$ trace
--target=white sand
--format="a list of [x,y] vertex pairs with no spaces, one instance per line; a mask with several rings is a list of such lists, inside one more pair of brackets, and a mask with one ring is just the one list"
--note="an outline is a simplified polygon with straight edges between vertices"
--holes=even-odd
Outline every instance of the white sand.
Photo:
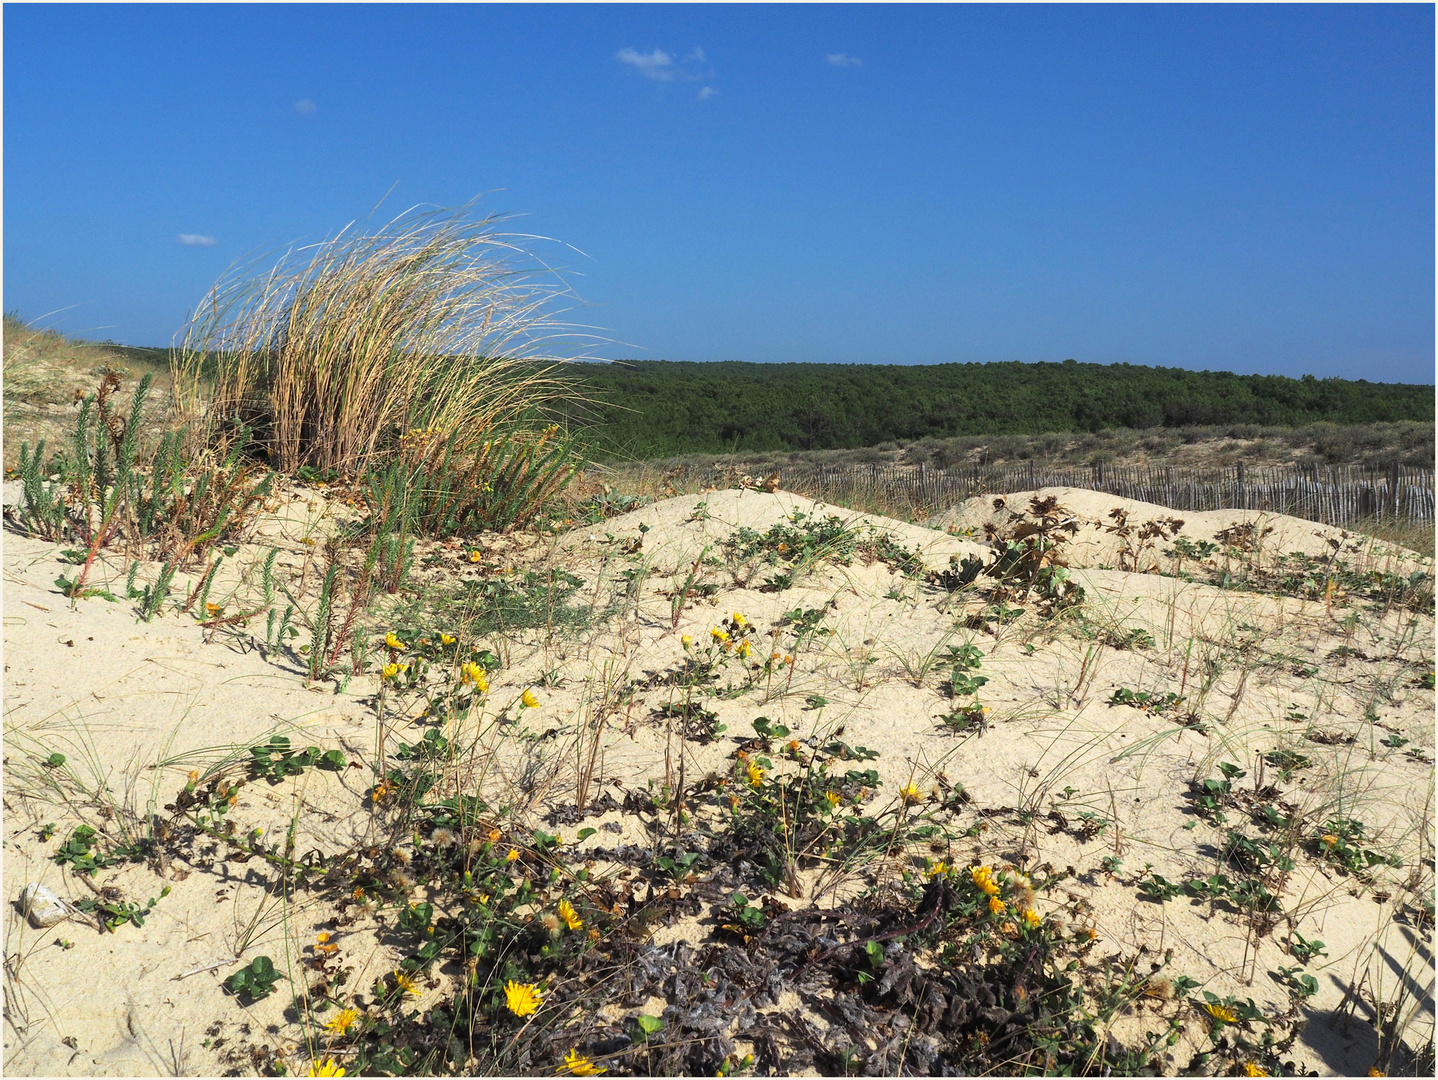
[[[793,647],[784,612],[823,607],[830,632],[799,652],[791,687],[761,683],[736,698],[706,700],[729,730],[718,741],[686,748],[689,778],[729,769],[735,744],[760,712],[807,740],[845,726],[844,741],[880,750],[881,806],[912,779],[927,791],[942,773],[975,799],[960,826],[984,822],[978,838],[955,841],[951,860],[1012,861],[1027,841],[1030,865],[1073,866],[1077,874],[1039,908],[1097,930],[1096,956],[1174,953],[1170,971],[1279,1010],[1286,996],[1266,973],[1297,962],[1281,950],[1286,924],[1246,959],[1245,928],[1236,916],[1179,897],[1160,906],[1138,898],[1136,881],[1146,866],[1170,880],[1214,872],[1220,831],[1196,820],[1183,793],[1228,760],[1258,779],[1260,754],[1277,746],[1299,749],[1312,760],[1284,795],[1308,814],[1357,816],[1410,866],[1431,851],[1432,769],[1406,751],[1433,753],[1433,691],[1416,688],[1414,674],[1433,667],[1433,619],[1397,611],[1345,628],[1349,608],[1229,591],[1152,574],[1114,571],[1116,548],[1099,526],[1113,505],[1130,505],[1136,519],[1168,512],[1086,491],[1054,492],[1086,522],[1068,555],[1087,596],[1088,631],[1026,619],[993,633],[956,627],[956,618],[980,606],[909,582],[882,563],[825,564],[784,592],[758,591],[765,573],[701,563],[699,581],[719,587],[712,599],[690,599],[674,624],[671,595],[702,554],[722,560],[721,542],[740,527],[762,531],[800,511],[886,532],[939,569],[955,556],[984,556],[983,525],[1003,516],[973,500],[937,524],[975,531],[975,539],[823,506],[787,493],[721,492],[675,498],[554,539],[490,538],[478,546],[519,566],[559,566],[586,579],[588,591],[635,570],[639,592],[619,623],[571,638],[519,635],[491,695],[504,702],[554,668],[564,675],[532,722],[559,729],[530,801],[573,799],[573,732],[607,663],[635,678],[679,664],[685,633],[702,644],[716,622],[738,610],[782,650]],[[5,896],[36,880],[75,900],[89,890],[51,860],[61,839],[96,812],[73,795],[78,783],[144,815],[172,800],[191,769],[210,770],[276,731],[303,745],[336,746],[367,767],[244,788],[233,819],[277,836],[297,817],[300,848],[335,852],[374,834],[365,796],[375,749],[374,680],[359,678],[343,693],[306,689],[294,662],[264,656],[238,635],[207,637],[192,617],[166,614],[140,624],[131,603],[89,598],[73,608],[50,584],[62,569],[53,546],[5,534]],[[144,925],[102,935],[75,923],[35,932],[11,908],[6,916],[7,998],[5,1069],[17,1075],[132,1075],[219,1070],[234,1045],[267,1044],[298,1065],[305,1030],[283,1016],[288,990],[243,1010],[219,986],[242,954],[293,964],[332,914],[310,893],[280,922],[263,864],[226,861],[201,845],[192,861],[175,859],[165,878],[143,865],[98,875],[140,902],[171,885]],[[1328,956],[1307,966],[1321,984],[1309,1010],[1326,1017],[1356,973],[1402,968],[1412,933],[1366,888],[1302,855],[1282,901],[1302,936],[1326,941]],[[625,723],[608,727],[600,760],[603,782],[641,789],[665,775],[666,729],[652,714],[673,691],[641,691]],[[941,726],[943,667],[918,675],[926,657],[969,640],[982,650],[990,730],[960,739]],[[1326,1076],[1365,1072],[1375,1056],[1371,1027],[1356,1023],[1347,1033],[1315,1019],[1293,1053]],[[301,492],[263,539],[284,541],[290,573],[300,574],[324,515],[323,493]],[[1116,688],[1181,693],[1206,722],[1206,734],[1107,700]],[[345,948],[363,987],[398,961],[363,922],[347,931]],[[1269,550],[1327,552],[1329,532],[1310,522],[1270,518]],[[1245,516],[1182,514],[1185,535],[1206,539]],[[1076,828],[1084,811],[1110,821],[1089,841],[1056,829],[1055,811]],[[474,573],[457,550],[421,575],[430,579]],[[48,785],[44,756],[64,752],[75,782]],[[1125,650],[1102,640],[1146,629],[1154,644]],[[1357,736],[1349,746],[1302,741],[1312,729]],[[520,757],[501,755],[493,783],[516,782]],[[1035,810],[1028,835],[1003,808]],[[1368,559],[1413,560],[1359,544]],[[221,958],[227,963],[176,982],[176,976]],[[1378,741],[1391,732],[1410,740],[1401,750]],[[1106,855],[1122,860],[1117,878],[1100,867]],[[244,547],[237,565],[265,550],[259,543]],[[633,819],[616,817],[636,842]]]

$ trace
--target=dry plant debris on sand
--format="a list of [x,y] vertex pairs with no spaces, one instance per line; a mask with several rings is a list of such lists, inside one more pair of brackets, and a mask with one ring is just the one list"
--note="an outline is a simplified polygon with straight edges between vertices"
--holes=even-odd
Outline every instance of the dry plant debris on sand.
[[74,603],[55,589],[73,556],[35,538],[4,536],[6,899],[34,881],[76,907],[74,918],[37,929],[15,902],[5,914],[6,1069],[14,1075],[402,1072],[862,1074],[1043,1071],[1356,1074],[1431,1069],[1433,1017],[1433,559],[1307,522],[1231,511],[1189,516],[1076,489],[974,499],[924,528],[774,492],[719,491],[670,499],[566,530],[417,545],[411,583],[376,598],[326,679],[308,679],[324,568],[353,512],[342,493],[278,484],[212,580],[179,572],[161,595],[157,567],[103,555]]

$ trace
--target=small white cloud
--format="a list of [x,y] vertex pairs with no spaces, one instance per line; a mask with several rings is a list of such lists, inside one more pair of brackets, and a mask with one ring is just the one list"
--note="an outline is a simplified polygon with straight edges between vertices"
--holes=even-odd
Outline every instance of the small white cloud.
[[307,98],[296,101],[292,107],[294,112],[303,115],[310,115],[316,112],[317,106],[313,100]]
[[713,86],[706,86],[700,89],[698,96],[700,100],[706,100],[716,95],[718,92]]
[[215,237],[205,235],[181,233],[177,235],[176,239],[179,244],[186,246],[207,247],[214,246],[217,242]]
[[669,81],[674,78],[673,57],[662,50],[656,49],[649,53],[641,53],[631,48],[620,49],[615,59],[633,66],[645,76],[660,81]]
[[826,55],[827,60],[830,65],[842,67],[853,67],[862,66],[863,61],[856,57],[851,56],[846,53],[830,53]]
[[686,61],[702,63],[706,62],[706,56],[703,49],[699,47],[695,47],[686,57]]

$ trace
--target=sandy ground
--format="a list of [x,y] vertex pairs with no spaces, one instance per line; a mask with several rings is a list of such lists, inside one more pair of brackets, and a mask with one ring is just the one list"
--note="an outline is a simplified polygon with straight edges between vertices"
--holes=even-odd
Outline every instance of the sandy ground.
[[[1040,912],[1094,928],[1100,956],[1174,955],[1170,970],[1279,1012],[1287,997],[1267,973],[1296,963],[1282,948],[1291,933],[1324,940],[1329,954],[1306,967],[1320,982],[1293,1056],[1324,1075],[1365,1073],[1377,1050],[1371,1025],[1334,1019],[1350,983],[1390,1000],[1400,979],[1426,1000],[1416,1026],[1432,1032],[1432,926],[1418,927],[1404,884],[1432,890],[1434,698],[1418,677],[1434,668],[1432,617],[1229,590],[1171,576],[1120,570],[1116,538],[1101,528],[1113,506],[1126,506],[1134,522],[1177,516],[1195,541],[1254,519],[1237,511],[1181,515],[1087,491],[1049,491],[1083,523],[1066,552],[1085,593],[1084,616],[964,624],[983,605],[923,585],[879,561],[821,562],[784,592],[760,591],[765,571],[726,560],[724,542],[742,528],[760,532],[800,514],[841,517],[863,535],[887,534],[935,569],[987,553],[985,525],[1001,529],[1032,493],[970,501],[926,528],[822,506],[786,493],[718,492],[679,497],[554,538],[491,538],[478,548],[513,566],[561,567],[593,587],[629,581],[628,605],[587,629],[519,634],[504,644],[491,698],[505,703],[552,672],[532,724],[554,738],[501,747],[479,787],[522,791],[521,816],[573,797],[575,738],[600,683],[618,671],[640,682],[682,662],[685,634],[702,645],[717,622],[738,610],[779,650],[794,649],[793,674],[705,703],[729,729],[722,738],[678,750],[657,711],[675,692],[654,684],[602,736],[598,776],[618,794],[662,780],[681,751],[690,776],[723,773],[760,712],[811,742],[840,730],[849,745],[875,748],[885,799],[912,781],[925,791],[960,783],[970,795],[973,836],[955,840],[947,858],[1074,869],[1062,888],[1040,899]],[[59,843],[82,821],[115,835],[123,823],[159,820],[189,776],[240,775],[249,747],[281,732],[298,744],[342,748],[352,768],[243,787],[234,818],[274,836],[295,827],[298,849],[331,852],[375,840],[377,825],[366,801],[378,741],[417,737],[412,702],[390,700],[377,720],[373,677],[307,689],[297,654],[259,649],[251,633],[206,631],[193,616],[170,613],[140,623],[133,602],[92,597],[72,606],[52,585],[62,565],[53,546],[5,533],[5,897],[34,880],[76,900],[91,888],[52,859]],[[286,971],[334,916],[312,893],[281,904],[268,868],[203,842],[182,856],[100,872],[96,881],[142,903],[169,887],[144,924],[101,935],[76,921],[37,931],[7,908],[5,1069],[16,1075],[200,1074],[246,1068],[232,1051],[264,1044],[294,1064],[306,1060],[306,1029],[284,992],[244,1009],[222,991],[221,980],[261,952]],[[1300,750],[1311,762],[1283,786],[1282,798],[1313,819],[1361,817],[1375,846],[1402,857],[1403,868],[1380,868],[1368,886],[1302,854],[1281,900],[1289,918],[1254,948],[1238,915],[1181,897],[1157,905],[1136,891],[1145,871],[1173,880],[1216,872],[1222,831],[1195,817],[1186,791],[1228,761],[1248,770],[1239,789],[1275,782],[1261,755],[1275,749]],[[290,490],[231,562],[234,610],[255,594],[254,563],[273,544],[289,580],[313,579],[314,550],[344,512],[317,491]],[[1425,561],[1293,518],[1258,521],[1263,553],[1341,551],[1370,565],[1423,566]],[[956,736],[939,720],[950,708],[934,658],[949,644],[980,648],[988,730]],[[345,931],[359,986],[391,969],[398,957],[364,919]],[[1117,689],[1181,694],[1194,723],[1108,701]],[[465,550],[438,555],[418,576],[432,584],[474,573]],[[784,616],[795,609],[822,610],[826,632],[796,649]],[[713,590],[674,613],[672,595],[691,571]],[[1158,544],[1136,561],[1140,570],[1175,569]],[[626,842],[645,839],[630,817],[607,815]],[[1157,1023],[1135,1014],[1114,1025],[1120,1039]],[[118,564],[97,578],[123,596]],[[659,938],[701,933],[683,924],[658,929]],[[598,855],[612,832],[575,846]],[[1080,823],[1103,819],[1102,831],[1085,836]]]

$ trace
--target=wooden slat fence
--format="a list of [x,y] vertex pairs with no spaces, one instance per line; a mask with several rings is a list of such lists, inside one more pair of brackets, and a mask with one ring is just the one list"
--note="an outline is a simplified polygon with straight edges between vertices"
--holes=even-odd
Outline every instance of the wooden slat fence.
[[1279,466],[1203,468],[1160,466],[1063,466],[1024,464],[937,469],[923,465],[854,465],[793,464],[780,469],[780,487],[793,492],[840,501],[879,500],[938,512],[973,496],[1050,487],[1081,487],[1188,511],[1236,508],[1279,512],[1343,527],[1363,518],[1387,516],[1431,524],[1435,515],[1434,472],[1396,466],[1388,468]]

